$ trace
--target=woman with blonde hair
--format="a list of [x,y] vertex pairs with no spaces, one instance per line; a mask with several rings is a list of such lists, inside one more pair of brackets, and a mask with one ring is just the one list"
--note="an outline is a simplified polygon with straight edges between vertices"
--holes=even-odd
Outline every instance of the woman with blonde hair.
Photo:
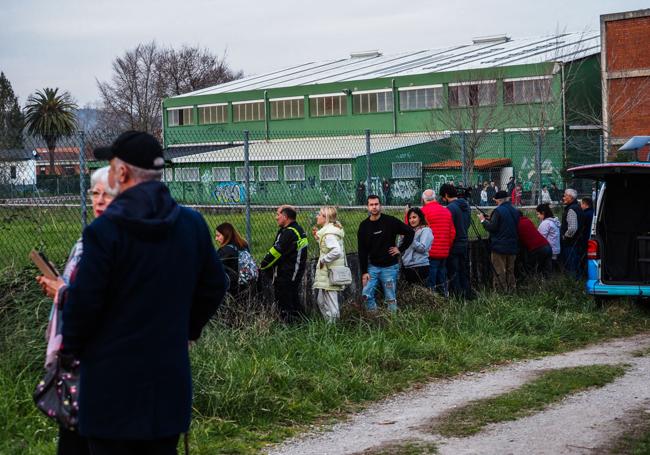
[[313,234],[319,246],[319,257],[315,274],[313,288],[318,290],[317,303],[322,314],[330,322],[334,322],[340,315],[338,299],[338,294],[345,286],[332,284],[329,277],[329,268],[335,266],[345,266],[344,231],[342,226],[337,220],[337,211],[335,207],[329,206],[324,206],[319,211],[316,217],[317,227],[313,227]]

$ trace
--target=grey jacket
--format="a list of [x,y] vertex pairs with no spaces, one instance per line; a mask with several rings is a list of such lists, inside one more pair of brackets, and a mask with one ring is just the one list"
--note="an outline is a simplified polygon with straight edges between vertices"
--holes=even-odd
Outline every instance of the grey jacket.
[[402,258],[402,266],[408,268],[412,267],[429,266],[429,258],[428,254],[434,239],[433,233],[427,225],[416,230],[415,231],[414,239],[409,248],[404,251]]

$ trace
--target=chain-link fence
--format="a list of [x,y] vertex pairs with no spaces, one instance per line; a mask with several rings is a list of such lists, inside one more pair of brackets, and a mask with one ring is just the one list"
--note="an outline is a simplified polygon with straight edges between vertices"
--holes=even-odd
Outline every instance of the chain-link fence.
[[[423,189],[437,190],[444,182],[467,188],[467,196],[476,206],[490,206],[496,190],[507,190],[516,205],[533,205],[549,199],[558,202],[565,187],[574,183],[567,180],[566,169],[574,165],[598,162],[605,156],[599,135],[587,134],[564,136],[555,131],[526,131],[392,134],[367,130],[352,134],[289,132],[270,136],[257,132],[228,132],[208,130],[204,132],[178,131],[164,144],[166,161],[164,180],[176,201],[202,211],[212,229],[222,222],[230,222],[249,240],[255,257],[259,259],[272,243],[276,232],[275,211],[280,203],[298,206],[298,222],[307,230],[314,225],[314,214],[321,205],[336,205],[339,209],[339,218],[346,229],[347,251],[356,251],[356,228],[365,216],[366,196],[378,194],[387,212],[401,216],[405,204],[419,204]],[[94,219],[88,193],[90,172],[108,163],[95,161],[92,151],[97,146],[110,144],[117,133],[78,133],[58,139],[54,147],[37,138],[25,138],[18,147],[0,149],[0,266],[25,262],[32,247],[42,249],[56,262],[62,262],[85,225]],[[578,188],[583,195],[592,195],[589,184]]]

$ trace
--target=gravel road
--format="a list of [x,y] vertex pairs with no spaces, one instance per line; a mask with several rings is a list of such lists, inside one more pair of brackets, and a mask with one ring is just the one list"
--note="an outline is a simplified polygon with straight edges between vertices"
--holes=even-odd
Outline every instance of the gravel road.
[[[650,404],[650,355],[636,357],[634,353],[650,347],[650,333],[632,337],[617,339],[563,354],[515,363],[478,373],[470,373],[445,380],[436,381],[377,403],[341,423],[299,437],[269,448],[268,455],[353,454],[404,441],[415,440],[435,443],[440,454],[582,454],[604,445],[623,430],[622,422],[627,414]],[[551,406],[543,412],[515,421],[490,425],[482,432],[469,438],[444,438],[421,429],[433,418],[455,407],[461,406],[472,400],[498,395],[520,386],[542,370],[588,365],[625,363],[631,365],[625,375],[604,387],[575,394]]]

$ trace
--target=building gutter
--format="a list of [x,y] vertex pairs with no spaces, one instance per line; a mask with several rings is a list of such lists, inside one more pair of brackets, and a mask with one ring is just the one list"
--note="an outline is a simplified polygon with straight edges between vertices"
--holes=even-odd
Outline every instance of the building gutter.
[[265,117],[265,140],[268,141],[270,140],[270,124],[269,119],[270,113],[268,107],[269,100],[268,97],[268,90],[265,90],[263,94],[264,101]]
[[395,79],[391,79],[391,85],[393,96],[393,133],[395,136],[398,134],[397,119],[398,107],[399,99],[398,92],[397,92]]

